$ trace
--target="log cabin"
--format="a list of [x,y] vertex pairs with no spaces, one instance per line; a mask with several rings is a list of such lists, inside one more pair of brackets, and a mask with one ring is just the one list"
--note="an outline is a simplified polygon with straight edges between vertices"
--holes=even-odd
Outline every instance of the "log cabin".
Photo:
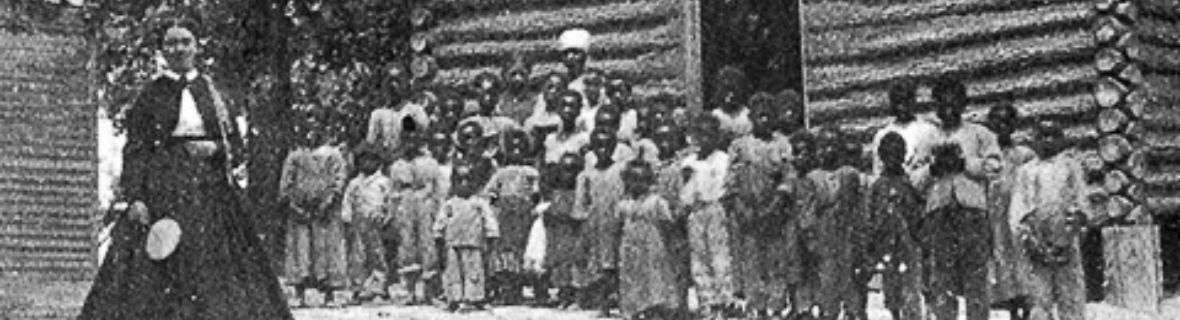
[[97,107],[93,102],[88,64],[92,51],[79,16],[54,12],[31,12],[18,1],[0,3],[0,316],[5,319],[44,318],[70,318],[81,307],[71,302],[63,305],[57,296],[82,289],[71,286],[59,287],[51,284],[85,281],[93,277],[95,266],[96,222],[98,203]]
[[[969,99],[968,117],[980,120],[989,106],[1011,102],[1029,119],[1020,130],[1026,132],[1041,118],[1066,123],[1066,138],[1080,147],[1092,170],[1105,170],[1104,188],[1113,195],[1107,210],[1141,225],[1158,225],[1164,246],[1162,268],[1172,284],[1180,280],[1180,130],[1180,6],[1169,0],[974,0],[846,1],[806,0],[786,8],[765,5],[790,1],[690,0],[455,0],[423,4],[420,10],[432,10],[439,21],[418,31],[433,44],[426,56],[437,63],[442,81],[461,82],[482,71],[498,71],[511,55],[522,54],[539,61],[536,74],[561,69],[555,49],[558,35],[569,28],[584,28],[594,33],[590,66],[632,77],[639,98],[671,96],[691,109],[708,108],[710,76],[725,64],[738,64],[762,90],[772,92],[788,88],[804,91],[809,125],[837,125],[852,132],[862,143],[888,121],[886,87],[897,79],[927,80],[948,75],[966,81]],[[927,92],[920,94],[920,111],[929,112],[934,109]],[[788,20],[798,16],[798,23],[751,25],[747,21]],[[768,58],[745,54],[757,50],[776,52],[781,56]],[[759,39],[760,28],[773,28],[774,40]],[[786,57],[786,66],[775,68],[770,62]],[[1152,278],[1147,287],[1158,288],[1162,279]],[[767,67],[785,75],[762,72]]]

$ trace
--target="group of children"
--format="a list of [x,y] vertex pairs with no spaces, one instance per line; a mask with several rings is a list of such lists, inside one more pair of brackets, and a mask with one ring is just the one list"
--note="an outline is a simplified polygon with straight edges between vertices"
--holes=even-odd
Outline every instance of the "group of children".
[[[986,126],[962,120],[966,93],[962,84],[951,80],[934,85],[938,120],[917,119],[913,113],[916,87],[902,84],[889,93],[895,121],[882,129],[868,149],[873,166],[862,171],[864,147],[836,127],[802,128],[799,95],[789,91],[743,98],[742,72],[730,67],[719,72],[715,110],[697,114],[659,102],[638,102],[625,78],[585,67],[588,33],[577,29],[562,35],[561,46],[566,72],[545,75],[534,91],[528,85],[532,67],[519,58],[499,75],[484,72],[466,90],[456,87],[421,87],[406,102],[372,111],[367,139],[347,152],[333,146],[324,129],[310,131],[306,145],[291,153],[283,168],[282,196],[289,207],[285,277],[301,296],[307,288],[354,291],[353,303],[388,295],[388,285],[400,281],[417,305],[441,297],[449,308],[524,303],[526,287],[537,305],[620,311],[627,318],[692,307],[705,314],[721,317],[867,319],[866,305],[871,277],[882,275],[887,306],[895,319],[918,319],[929,308],[937,320],[955,317],[958,295],[967,298],[968,320],[984,320],[993,301],[1020,300],[1036,320],[1047,316],[1055,305],[1061,319],[1080,319],[1080,260],[1075,240],[1081,213],[1096,217],[1082,172],[1060,144],[1044,144],[1035,152],[1012,141],[1018,117],[1012,106],[995,107]],[[1045,122],[1036,133],[1039,140],[1061,141],[1061,127]],[[391,81],[406,81],[396,69]]]

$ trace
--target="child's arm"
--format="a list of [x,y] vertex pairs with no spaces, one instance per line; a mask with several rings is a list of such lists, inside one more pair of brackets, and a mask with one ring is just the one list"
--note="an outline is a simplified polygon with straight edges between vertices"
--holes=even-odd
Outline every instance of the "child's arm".
[[973,154],[964,154],[965,170],[968,175],[976,178],[989,179],[994,179],[999,173],[1002,168],[1002,164],[1001,157],[1002,153],[995,135],[989,131],[985,130],[980,130],[977,135],[979,149]]
[[1015,235],[1019,235],[1024,233],[1025,227],[1023,223],[1023,219],[1034,210],[1032,200],[1032,193],[1034,192],[1033,177],[1029,171],[1031,168],[1027,166],[1023,166],[1017,169],[1016,176],[1012,188],[1008,214],[1009,216],[1009,225]]
[[361,178],[359,176],[350,181],[342,198],[341,218],[344,223],[351,223],[353,218],[354,212],[353,203],[359,187]]
[[575,191],[575,199],[572,216],[580,220],[586,218],[589,213],[591,204],[593,200],[590,193],[590,178],[583,172],[578,175],[577,179],[577,183]]
[[434,220],[432,228],[435,240],[443,240],[445,236],[445,231],[450,221],[453,211],[452,204],[448,199],[440,208]]
[[478,207],[480,211],[483,222],[485,235],[483,235],[487,238],[495,239],[500,237],[500,233],[499,222],[493,209],[489,202],[485,201],[480,201]]

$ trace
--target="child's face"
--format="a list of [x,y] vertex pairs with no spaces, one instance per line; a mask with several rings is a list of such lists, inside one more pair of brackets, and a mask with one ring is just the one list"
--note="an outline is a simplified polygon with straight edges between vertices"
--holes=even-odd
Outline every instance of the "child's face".
[[480,116],[492,116],[495,112],[498,100],[494,94],[490,92],[486,92],[479,95],[478,100],[480,107]]

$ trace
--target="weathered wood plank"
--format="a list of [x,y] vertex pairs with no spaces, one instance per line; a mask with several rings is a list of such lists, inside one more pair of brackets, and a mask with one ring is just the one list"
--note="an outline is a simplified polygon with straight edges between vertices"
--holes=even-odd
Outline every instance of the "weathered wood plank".
[[869,27],[809,34],[805,37],[806,59],[810,64],[827,64],[930,54],[958,47],[993,42],[1002,39],[1018,38],[1032,34],[1047,34],[1057,30],[1086,28],[1090,22],[1089,3],[1080,2],[1044,6],[1022,11],[988,13],[973,15],[940,17],[935,19],[895,25]]
[[1002,70],[1022,70],[1038,64],[1051,63],[1057,64],[1063,61],[1079,60],[1092,61],[1093,56],[1091,39],[1084,30],[1078,30],[1007,41],[999,41],[982,46],[962,48],[937,55],[916,57],[899,61],[888,61],[872,63],[828,65],[809,68],[806,73],[809,95],[829,95],[838,94],[843,90],[853,90],[882,85],[903,78],[920,78],[944,76],[970,77],[972,75],[995,73]]
[[703,110],[704,100],[704,92],[703,81],[704,71],[702,63],[703,50],[702,43],[702,36],[701,5],[700,0],[688,0],[683,2],[682,14],[685,34],[682,38],[685,52],[684,90],[686,97],[686,106],[689,111],[697,112]]
[[991,12],[1003,12],[1021,10],[1062,3],[1086,2],[1077,0],[1053,0],[1031,1],[1007,0],[933,0],[908,2],[883,6],[862,5],[854,2],[830,1],[806,4],[803,9],[807,31],[813,33],[868,26],[876,26],[910,22],[946,16],[969,15]]
[[[535,62],[558,62],[560,58],[555,39],[543,39],[539,40],[501,41],[472,42],[440,46],[433,51],[441,68],[472,68],[507,65],[515,55],[524,55]],[[606,60],[631,59],[655,52],[659,52],[681,46],[682,29],[678,23],[645,30],[604,34],[597,36],[591,47],[589,54],[593,59]]]
[[680,2],[673,0],[652,0],[637,2],[619,3],[548,10],[513,12],[491,16],[445,21],[441,22],[439,27],[431,30],[435,40],[442,44],[457,42],[505,40],[510,39],[525,39],[556,38],[564,30],[575,27],[584,28],[594,33],[600,33],[628,26],[661,23],[679,15]]
[[1103,229],[1103,237],[1106,278],[1106,303],[1133,310],[1154,313],[1158,312],[1159,303],[1162,297],[1162,280],[1158,226],[1120,226]]

